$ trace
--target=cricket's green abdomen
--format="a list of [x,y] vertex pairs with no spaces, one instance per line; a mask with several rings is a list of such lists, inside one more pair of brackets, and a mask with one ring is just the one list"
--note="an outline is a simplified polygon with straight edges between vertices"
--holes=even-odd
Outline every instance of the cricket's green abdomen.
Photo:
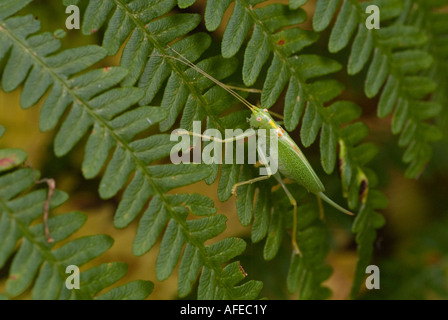
[[320,180],[305,157],[301,152],[297,146],[296,147],[300,155],[290,146],[289,136],[287,137],[282,137],[278,139],[278,169],[281,174],[295,181],[306,188],[308,191],[316,194],[320,192],[324,192],[325,188]]
[[267,135],[269,141],[269,130],[274,130],[274,134],[278,137],[278,169],[280,173],[302,185],[309,191],[316,194],[324,191],[324,186],[301,151],[295,143],[290,137],[287,132],[282,129],[271,117],[268,110],[255,107],[253,107],[253,113],[250,119],[250,124],[252,128],[264,129],[268,130]]

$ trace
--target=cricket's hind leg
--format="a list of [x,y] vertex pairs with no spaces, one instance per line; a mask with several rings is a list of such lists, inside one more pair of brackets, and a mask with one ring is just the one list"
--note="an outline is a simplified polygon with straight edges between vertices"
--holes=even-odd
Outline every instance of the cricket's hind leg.
[[301,253],[298,246],[296,238],[297,236],[297,202],[288,189],[286,185],[283,181],[278,172],[274,176],[279,183],[282,187],[286,194],[290,202],[290,203],[293,207],[293,220],[292,241],[292,245],[294,250],[296,254],[301,255]]

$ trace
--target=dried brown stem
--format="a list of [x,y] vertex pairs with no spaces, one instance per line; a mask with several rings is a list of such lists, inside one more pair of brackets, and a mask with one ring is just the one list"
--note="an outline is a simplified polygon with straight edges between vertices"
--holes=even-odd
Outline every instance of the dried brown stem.
[[56,188],[55,184],[55,180],[50,178],[51,179],[43,179],[35,182],[38,183],[46,183],[48,186],[48,195],[43,208],[43,220],[45,235],[48,243],[52,243],[55,241],[54,240],[51,236],[48,224],[49,213],[50,209],[50,202],[54,194],[55,188]]

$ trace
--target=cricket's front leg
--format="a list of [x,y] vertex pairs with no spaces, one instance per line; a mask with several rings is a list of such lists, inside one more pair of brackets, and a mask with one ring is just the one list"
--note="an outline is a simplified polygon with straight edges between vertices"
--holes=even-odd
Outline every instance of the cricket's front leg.
[[[268,179],[273,175],[270,167],[266,165],[266,169],[267,175],[261,176],[256,178],[241,182],[236,183],[233,187],[232,190],[232,195],[235,195],[238,187],[244,185],[248,184],[252,184],[256,182]],[[266,157],[266,156],[263,151],[263,149],[262,151],[259,145],[257,147],[258,153],[260,157],[263,164],[267,164],[268,163]]]
[[232,190],[232,195],[236,195],[236,191],[238,187],[243,185],[250,184],[260,181],[268,179],[272,176],[271,175],[267,175],[265,176],[261,176],[256,178],[241,182],[236,183],[233,187]]

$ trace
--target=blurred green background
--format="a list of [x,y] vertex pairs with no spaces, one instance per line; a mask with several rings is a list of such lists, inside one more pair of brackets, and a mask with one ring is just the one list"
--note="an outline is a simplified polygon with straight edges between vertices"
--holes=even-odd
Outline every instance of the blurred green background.
[[[363,92],[363,74],[349,78],[343,69],[338,75],[347,88],[343,99],[354,101],[363,108],[363,120],[370,128],[369,139],[377,145],[380,151],[372,165],[379,177],[381,189],[389,198],[389,207],[382,212],[386,219],[386,226],[379,231],[372,263],[379,266],[381,273],[381,290],[362,290],[361,298],[390,299],[448,299],[448,142],[446,138],[434,145],[434,157],[419,180],[408,180],[403,177],[405,168],[401,162],[402,150],[397,147],[397,137],[390,133],[390,119],[377,119],[376,114],[377,100],[366,98]],[[115,240],[115,245],[95,263],[113,261],[126,261],[129,265],[129,273],[122,283],[136,279],[146,279],[155,282],[155,288],[149,299],[175,299],[177,295],[177,283],[176,272],[167,280],[161,283],[155,278],[155,263],[158,251],[158,246],[142,257],[133,257],[132,244],[137,225],[134,221],[127,229],[118,230],[113,227],[113,215],[120,196],[108,201],[99,199],[97,191],[99,180],[83,180],[80,168],[85,146],[85,140],[64,158],[55,158],[52,148],[54,132],[41,133],[38,128],[40,105],[25,111],[20,108],[19,102],[20,90],[9,93],[0,92],[0,122],[7,130],[5,135],[0,141],[0,147],[20,147],[29,153],[27,164],[42,171],[42,176],[55,178],[57,187],[70,195],[69,201],[53,213],[79,210],[88,214],[88,224],[73,236],[77,237],[88,234],[110,234]],[[262,295],[274,299],[292,298],[287,293],[285,280],[289,264],[290,252],[287,242],[273,262],[262,261],[262,245],[250,245],[241,260],[250,279],[262,280],[265,284]],[[334,269],[334,273],[326,283],[333,291],[332,299],[346,299],[349,293],[356,260],[356,246],[352,235],[338,224],[329,220],[334,249],[328,257],[328,262]],[[205,194],[214,200],[219,212],[228,216],[227,229],[220,237],[236,236],[246,238],[250,244],[249,229],[242,227],[237,218],[234,198],[225,203],[220,203],[216,194],[217,185],[206,186],[204,182],[188,187],[188,191]],[[42,30],[51,31],[65,27],[66,13],[61,1],[35,0],[22,13],[31,13],[42,22]],[[63,41],[63,49],[92,43],[101,44],[102,31],[90,36],[83,36],[79,30],[71,30]],[[344,50],[335,56],[327,53],[328,34],[323,33],[318,46],[322,49],[320,53],[328,55],[346,65],[348,51]],[[187,11],[203,13],[205,1],[199,1]],[[0,293],[4,286],[9,265],[0,270]],[[119,64],[119,54],[115,57],[110,57],[99,64],[103,66]],[[313,164],[318,164],[318,149],[314,146],[304,152],[317,159]],[[312,17],[316,1],[309,1],[305,8]],[[222,31],[222,27],[213,33],[218,42]],[[302,27],[312,29],[308,20]],[[324,181],[332,178],[323,176]],[[20,298],[28,298],[25,294]]]

